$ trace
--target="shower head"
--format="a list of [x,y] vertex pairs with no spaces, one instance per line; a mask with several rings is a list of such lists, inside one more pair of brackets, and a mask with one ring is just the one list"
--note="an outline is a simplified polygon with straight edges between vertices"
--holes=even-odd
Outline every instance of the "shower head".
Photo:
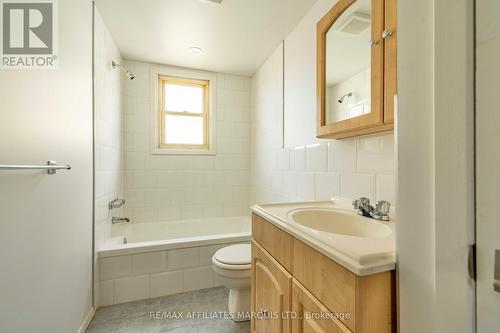
[[342,104],[346,98],[351,98],[353,94],[354,93],[350,92],[340,97],[337,102],[340,104]]
[[129,79],[132,80],[136,78],[136,74],[132,72],[127,71],[126,74]]
[[128,79],[132,80],[136,78],[136,74],[132,72],[131,72],[125,68],[121,65],[117,63],[114,61],[112,61],[112,68],[115,69],[117,68],[123,71],[126,75]]

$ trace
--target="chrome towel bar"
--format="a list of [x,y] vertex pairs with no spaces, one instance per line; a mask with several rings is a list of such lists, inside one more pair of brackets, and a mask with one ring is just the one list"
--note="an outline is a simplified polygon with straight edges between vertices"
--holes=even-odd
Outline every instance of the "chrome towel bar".
[[53,161],[47,161],[47,165],[40,166],[34,165],[0,165],[0,171],[15,170],[47,170],[47,173],[50,175],[56,174],[57,170],[71,170],[71,166],[69,165],[57,165],[57,162]]

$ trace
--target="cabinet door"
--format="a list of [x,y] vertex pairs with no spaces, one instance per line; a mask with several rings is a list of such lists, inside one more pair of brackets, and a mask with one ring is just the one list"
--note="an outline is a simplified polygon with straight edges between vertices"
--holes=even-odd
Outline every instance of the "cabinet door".
[[256,242],[252,241],[252,306],[252,310],[256,315],[252,318],[251,327],[251,331],[257,333],[279,333],[290,332],[290,320],[286,317],[291,310],[291,275],[282,267]]
[[384,131],[392,129],[392,125],[384,125],[384,44],[382,38],[382,33],[384,29],[384,6],[385,0],[369,0],[365,1],[345,0],[339,0],[333,6],[317,24],[317,138],[342,138]]
[[351,333],[351,331],[342,324],[339,320],[334,317],[334,314],[330,313],[326,307],[322,304],[309,292],[295,280],[293,280],[292,293],[292,311],[297,317],[292,319],[292,333]]

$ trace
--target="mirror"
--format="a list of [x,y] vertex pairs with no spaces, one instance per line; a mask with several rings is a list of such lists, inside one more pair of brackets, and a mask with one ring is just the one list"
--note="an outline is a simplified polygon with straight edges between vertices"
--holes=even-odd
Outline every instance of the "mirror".
[[325,38],[325,123],[330,124],[371,113],[371,50],[370,43],[372,32],[371,0],[357,0],[351,5],[336,19],[327,32]]

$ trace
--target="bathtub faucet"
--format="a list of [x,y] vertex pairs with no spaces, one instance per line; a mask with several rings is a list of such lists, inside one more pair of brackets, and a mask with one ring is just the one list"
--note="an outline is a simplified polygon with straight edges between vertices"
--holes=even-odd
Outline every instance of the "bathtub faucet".
[[128,218],[112,217],[112,224],[115,224],[126,223],[130,222],[130,219]]
[[124,199],[118,198],[116,198],[109,202],[108,205],[109,210],[116,208],[118,208],[122,207],[125,203],[126,201]]

